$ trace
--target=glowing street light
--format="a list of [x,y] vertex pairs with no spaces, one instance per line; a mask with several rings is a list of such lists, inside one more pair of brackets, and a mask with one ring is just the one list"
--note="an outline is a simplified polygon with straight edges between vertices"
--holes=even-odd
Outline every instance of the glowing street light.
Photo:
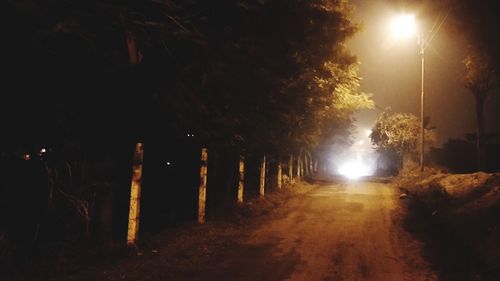
[[[394,39],[405,39],[413,37],[417,34],[417,25],[416,20],[414,15],[408,14],[404,14],[398,16],[394,18],[391,24],[392,35]],[[421,62],[421,103],[420,107],[421,131],[420,163],[421,172],[424,170],[424,68],[425,64],[424,55],[425,47],[426,49],[428,43],[426,39],[423,35],[418,35],[418,42],[420,46]]]
[[416,34],[417,30],[417,26],[415,18],[415,16],[410,14],[404,14],[396,17],[391,21],[391,31],[392,36],[396,39],[404,39],[412,37]]

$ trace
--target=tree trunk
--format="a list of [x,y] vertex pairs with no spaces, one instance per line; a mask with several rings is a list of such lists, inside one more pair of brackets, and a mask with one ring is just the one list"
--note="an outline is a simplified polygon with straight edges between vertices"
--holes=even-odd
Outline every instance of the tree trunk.
[[484,105],[485,99],[482,95],[476,94],[475,98],[476,104],[476,118],[477,130],[476,141],[477,163],[477,169],[482,172],[485,168],[485,153],[484,130]]
[[290,183],[292,182],[293,178],[293,155],[291,154],[290,156],[288,168],[289,176]]
[[243,195],[244,197],[244,157],[242,156],[240,156],[239,165],[239,179],[238,186],[237,201],[240,205],[241,204],[244,202]]
[[260,169],[260,184],[259,195],[260,197],[264,197],[265,195],[265,187],[266,169],[266,157],[264,154],[262,161]]
[[132,174],[130,199],[129,212],[129,218],[127,238],[127,245],[135,245],[138,239],[139,226],[140,220],[140,201],[141,191],[142,175],[143,153],[143,143],[136,143],[133,161],[133,167]]
[[305,178],[304,177],[305,168],[304,170],[305,163],[305,157],[303,156],[301,157],[300,158],[300,168],[301,178]]
[[139,57],[136,45],[135,39],[132,33],[130,32],[126,32],[126,38],[127,48],[129,56],[129,61],[131,65],[135,65],[139,63]]
[[99,239],[103,244],[108,246],[112,244],[113,238],[113,204],[114,206],[113,198],[113,194],[110,190],[100,194],[101,196],[98,201],[99,207],[99,216],[98,220],[100,225],[98,235]]
[[207,167],[208,153],[207,148],[203,147],[201,153],[201,157],[200,178],[198,208],[198,223],[203,224],[205,223],[206,219],[205,220],[206,210],[206,197],[207,175]]
[[305,177],[309,175],[308,166],[309,168],[307,153],[304,153],[303,160],[303,166],[302,171],[303,169],[303,176]]
[[305,153],[304,156],[301,158],[303,159],[302,162],[302,173],[303,177],[306,177],[308,174],[308,168],[307,168],[308,166],[307,157]]

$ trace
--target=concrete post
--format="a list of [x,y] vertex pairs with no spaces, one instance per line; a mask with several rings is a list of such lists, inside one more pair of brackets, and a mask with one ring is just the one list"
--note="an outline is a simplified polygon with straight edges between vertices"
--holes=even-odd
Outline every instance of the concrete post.
[[143,144],[139,142],[136,144],[134,153],[133,162],[132,175],[130,197],[129,213],[129,217],[127,237],[127,243],[130,247],[137,243],[139,230],[140,216],[140,204],[141,190],[142,176],[143,154]]
[[207,148],[203,147],[201,153],[201,157],[200,178],[198,208],[198,223],[200,224],[204,224],[206,220],[206,198],[207,176],[207,167],[208,153]]

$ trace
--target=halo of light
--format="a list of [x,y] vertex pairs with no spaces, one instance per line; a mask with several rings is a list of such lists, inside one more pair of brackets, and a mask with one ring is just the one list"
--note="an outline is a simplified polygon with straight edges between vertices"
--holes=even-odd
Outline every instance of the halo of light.
[[415,18],[415,15],[409,14],[404,14],[394,18],[391,22],[391,26],[392,36],[397,39],[403,39],[408,38],[414,35],[417,31],[417,26]]
[[373,174],[373,168],[368,165],[364,163],[363,162],[359,156],[354,160],[351,160],[339,166],[338,171],[337,171],[339,174],[344,176],[349,179],[355,180],[365,176],[369,176]]

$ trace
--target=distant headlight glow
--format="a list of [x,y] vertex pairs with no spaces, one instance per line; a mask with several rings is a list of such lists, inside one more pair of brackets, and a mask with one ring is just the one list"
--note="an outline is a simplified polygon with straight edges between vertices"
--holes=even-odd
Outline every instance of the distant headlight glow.
[[364,163],[363,162],[359,156],[356,160],[352,160],[345,163],[341,165],[338,169],[338,173],[350,179],[358,179],[364,176],[369,176],[373,174],[373,168],[368,165]]

